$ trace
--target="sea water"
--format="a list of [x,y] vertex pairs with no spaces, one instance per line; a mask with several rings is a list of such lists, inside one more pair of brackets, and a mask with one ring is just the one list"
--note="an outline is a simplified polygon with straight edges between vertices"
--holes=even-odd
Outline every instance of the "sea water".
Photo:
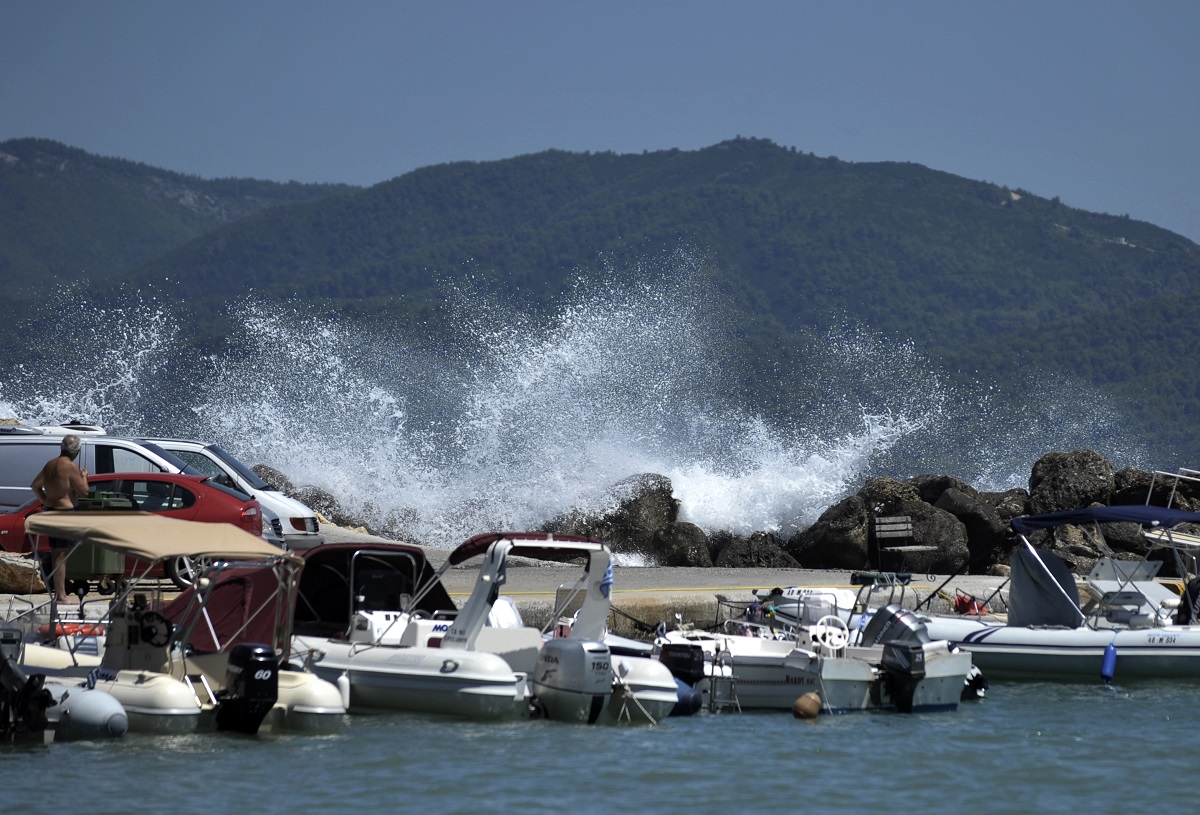
[[787,713],[701,714],[644,727],[588,726],[540,721],[484,724],[410,715],[350,716],[342,733],[330,736],[128,735],[119,741],[0,749],[5,811],[30,815],[83,811],[97,815],[127,815],[133,811],[282,813],[435,812],[441,815],[476,815],[481,812],[646,813],[710,815],[750,812],[950,812],[979,813],[1079,812],[1124,815],[1153,808],[1169,812],[1192,806],[1197,714],[1195,683],[1163,682],[1107,687],[1096,684],[993,683],[985,701],[962,704],[957,712],[932,714],[854,713],[799,721]]
[[[236,306],[226,349],[201,359],[180,350],[185,315],[166,297],[139,290],[124,307],[100,310],[64,293],[55,317],[70,328],[72,352],[35,365],[14,359],[0,379],[0,412],[36,425],[88,419],[116,434],[196,438],[218,443],[249,464],[268,463],[298,483],[322,487],[373,528],[448,548],[483,530],[535,528],[564,511],[601,511],[623,496],[613,486],[638,473],[658,473],[671,479],[681,518],[709,531],[791,533],[811,525],[828,506],[857,489],[867,475],[953,474],[984,490],[1024,486],[1035,460],[1049,450],[1095,449],[1122,467],[1151,465],[1125,431],[1122,417],[1088,389],[1036,371],[1031,381],[955,386],[906,339],[877,337],[867,326],[845,325],[811,334],[772,369],[754,373],[759,396],[746,394],[746,362],[729,327],[728,308],[701,255],[683,251],[608,271],[604,283],[579,282],[550,314],[531,315],[460,278],[443,284],[446,315],[433,335],[424,325],[384,326],[324,315],[298,304],[265,304],[248,297]],[[762,393],[775,394],[783,404],[766,404]]]

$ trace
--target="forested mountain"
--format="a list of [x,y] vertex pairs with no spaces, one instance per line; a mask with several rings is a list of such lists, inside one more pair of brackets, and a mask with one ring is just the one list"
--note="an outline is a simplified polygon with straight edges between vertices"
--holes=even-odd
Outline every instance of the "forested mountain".
[[[909,341],[965,378],[1034,369],[1066,372],[1137,404],[1137,412],[1183,461],[1200,447],[1191,437],[1200,371],[1192,351],[1198,336],[1191,317],[1200,301],[1200,247],[1176,234],[1127,217],[1089,213],[1022,190],[966,179],[910,163],[852,163],[810,155],[763,140],[739,138],[697,151],[672,150],[634,155],[550,151],[501,161],[430,166],[364,190],[237,181],[206,182],[127,163],[112,163],[43,142],[0,145],[0,265],[19,270],[12,281],[34,281],[39,267],[60,279],[85,275],[99,299],[119,283],[134,287],[169,278],[202,343],[222,334],[225,304],[251,290],[266,299],[297,300],[356,313],[429,318],[442,295],[438,280],[467,275],[533,311],[551,306],[576,277],[627,275],[637,262],[686,245],[707,258],[713,282],[728,298],[726,320],[744,340],[747,380],[814,334],[850,320],[898,341]],[[57,164],[96,166],[68,185],[52,171]],[[4,156],[38,154],[36,173],[29,158],[13,163]]]
[[299,185],[239,179],[205,180],[120,159],[102,158],[49,140],[25,139],[0,142],[0,275],[13,291],[32,286],[40,288],[84,278],[94,283],[126,273],[176,247],[218,227],[272,207],[313,200],[356,189],[347,185]]

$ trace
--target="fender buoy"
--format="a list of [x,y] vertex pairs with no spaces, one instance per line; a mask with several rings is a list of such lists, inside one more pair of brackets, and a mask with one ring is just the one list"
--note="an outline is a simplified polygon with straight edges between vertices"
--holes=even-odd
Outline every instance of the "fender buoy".
[[1117,657],[1117,650],[1115,644],[1110,642],[1106,647],[1102,660],[1101,671],[1102,679],[1106,685],[1112,680],[1115,674],[1115,664]]
[[792,706],[792,713],[795,718],[804,719],[811,719],[817,717],[821,708],[821,703],[819,695],[815,692],[808,692],[796,699]]

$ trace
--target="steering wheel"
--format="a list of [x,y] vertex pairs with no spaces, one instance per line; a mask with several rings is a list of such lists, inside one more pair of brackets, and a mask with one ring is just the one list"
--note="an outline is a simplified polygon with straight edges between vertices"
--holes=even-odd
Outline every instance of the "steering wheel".
[[173,626],[169,619],[157,611],[144,611],[139,618],[139,633],[142,641],[154,647],[163,647],[169,643],[173,630]]
[[819,644],[832,651],[837,651],[846,647],[849,641],[849,630],[846,622],[839,617],[832,615],[826,615],[818,620],[813,629],[813,637]]

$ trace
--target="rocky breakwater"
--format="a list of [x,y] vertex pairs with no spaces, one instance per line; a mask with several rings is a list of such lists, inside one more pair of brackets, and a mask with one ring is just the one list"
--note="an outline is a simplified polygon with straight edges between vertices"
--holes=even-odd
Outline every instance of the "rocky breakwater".
[[[1200,511],[1200,492],[1192,482],[1181,482],[1172,500],[1173,479],[1134,468],[1118,469],[1095,451],[1047,452],[1033,466],[1026,486],[998,492],[981,490],[953,476],[930,474],[902,478],[868,477],[859,490],[828,507],[811,526],[786,536],[770,530],[743,536],[720,530],[707,532],[680,518],[680,504],[667,477],[656,474],[638,474],[612,486],[607,512],[570,511],[546,523],[541,531],[585,535],[606,542],[618,554],[635,557],[649,565],[676,567],[763,568],[830,570],[894,570],[905,565],[898,553],[888,551],[893,542],[875,535],[875,519],[902,516],[911,521],[911,536],[896,543],[929,548],[909,559],[908,568],[939,574],[1003,574],[1010,550],[1018,542],[1009,525],[1013,517],[1099,505],[1159,503]],[[401,530],[372,529],[370,523],[346,515],[332,494],[312,488],[294,488],[279,472],[256,466],[261,477],[298,497],[339,525],[365,528],[373,533],[396,539],[412,539]],[[1077,574],[1085,574],[1102,554],[1075,528],[1038,533],[1030,542],[1060,554]],[[1146,551],[1138,526],[1127,523],[1105,533],[1119,557],[1138,558]]]

